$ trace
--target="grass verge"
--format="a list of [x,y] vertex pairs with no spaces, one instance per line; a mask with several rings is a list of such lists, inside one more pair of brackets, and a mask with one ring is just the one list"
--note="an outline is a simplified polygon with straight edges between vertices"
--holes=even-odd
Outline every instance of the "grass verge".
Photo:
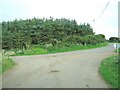
[[58,47],[60,46],[55,47],[51,46],[53,47],[48,47],[47,49],[49,53],[53,53],[64,52],[72,51],[81,50],[88,49],[97,48],[101,47],[106,46],[109,44],[107,43],[99,43],[101,44],[91,45],[71,45],[68,47]]
[[2,60],[2,64],[0,64],[0,74],[11,68],[15,65],[15,61],[14,63],[11,58],[5,57],[3,57]]
[[76,44],[66,46],[64,45],[51,46],[47,47],[42,47],[38,45],[34,46],[31,47],[31,48],[23,50],[18,50],[20,49],[16,50],[18,49],[14,50],[9,51],[12,52],[12,51],[16,53],[11,56],[19,56],[28,55],[32,55],[47,54],[55,53],[64,52],[73,51],[78,50],[89,49],[101,47],[106,46],[109,44],[107,43],[99,43],[101,44],[91,45],[74,45]]
[[118,80],[118,75],[119,77],[118,73],[119,75],[118,69],[119,63],[117,63],[118,58],[116,57],[118,56],[112,56],[108,58],[106,58],[102,61],[100,66],[99,71],[102,76],[112,88],[118,88],[118,83],[119,85]]

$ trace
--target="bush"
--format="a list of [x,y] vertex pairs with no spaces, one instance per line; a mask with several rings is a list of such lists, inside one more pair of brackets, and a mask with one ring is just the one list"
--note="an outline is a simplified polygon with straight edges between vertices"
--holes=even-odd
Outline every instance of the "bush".
[[65,39],[69,42],[76,43],[80,43],[81,41],[79,40],[81,40],[79,36],[92,35],[94,35],[93,31],[90,25],[91,24],[76,24],[78,23],[74,20],[71,20],[63,18],[59,19],[54,19],[50,17],[49,19],[44,19],[46,18],[40,19],[36,19],[36,18],[24,20],[17,20],[5,22],[2,22],[2,40],[3,38],[2,47],[3,45],[2,49],[7,49],[7,50],[19,48],[20,49],[24,48],[28,48],[32,46],[31,45],[39,44],[43,45],[50,44],[51,44],[51,42],[54,47],[59,41],[63,41]]
[[87,44],[94,45],[98,43],[104,43],[105,41],[106,40],[102,37],[100,36],[102,35],[87,35],[83,37],[83,42]]

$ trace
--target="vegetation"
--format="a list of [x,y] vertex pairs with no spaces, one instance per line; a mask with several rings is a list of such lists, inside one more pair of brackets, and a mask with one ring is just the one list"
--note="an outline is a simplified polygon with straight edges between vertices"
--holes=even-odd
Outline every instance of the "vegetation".
[[48,52],[48,53],[52,53],[63,52],[71,51],[80,50],[87,49],[96,48],[108,45],[107,43],[99,43],[101,44],[91,45],[77,45],[73,44],[72,46],[72,44],[68,46],[69,45],[58,46],[52,47],[54,46],[50,47],[47,48]]
[[[78,50],[87,49],[96,48],[104,46],[107,46],[109,44],[107,43],[99,43],[101,44],[91,45],[79,45],[71,44],[73,45],[68,45],[58,46],[60,45],[56,46],[53,46],[45,47],[37,45],[35,46],[30,47],[32,48],[22,50],[16,49],[10,50],[5,52],[9,52],[13,53],[11,52],[15,52],[12,54],[11,55],[14,56],[18,55],[16,56],[24,55],[32,55],[43,54],[47,54],[60,52],[64,52]],[[8,53],[9,55],[11,54]]]
[[120,52],[120,48],[119,48],[114,51],[119,54]]
[[0,64],[0,73],[2,73],[11,68],[12,68],[13,65],[15,65],[15,61],[14,63],[11,59],[12,58],[4,57],[2,59],[2,64]]
[[116,37],[110,37],[109,40],[109,42],[114,43],[120,43],[120,38]]
[[119,64],[118,61],[118,57],[116,56],[111,56],[111,57],[104,59],[101,63],[100,69],[99,69],[101,74],[106,81],[110,84],[112,88],[118,88],[118,83],[119,85],[118,81],[119,79],[118,78],[120,77],[118,77],[120,73],[118,70],[120,70],[118,68]]
[[[2,62],[0,62],[0,75],[2,72]],[[1,60],[0,59],[0,61],[1,61]]]
[[[105,35],[101,34],[95,35],[90,25],[91,24],[76,24],[78,23],[74,20],[64,19],[66,18],[59,19],[55,19],[51,17],[48,19],[44,19],[46,18],[41,19],[33,18],[34,19],[21,20],[17,20],[5,22],[2,22],[2,31],[3,29],[2,36],[3,41],[2,44],[2,49],[8,50],[12,50],[16,49],[24,51],[24,49],[27,54],[30,54],[28,53],[32,46],[36,45],[41,46],[43,47],[41,48],[37,49],[39,53],[41,49],[42,52],[40,53],[47,53],[46,48],[48,51],[52,49],[50,48],[56,47],[54,48],[68,47],[74,47],[75,44],[78,48],[78,46],[90,45],[95,45],[106,42],[105,41]],[[38,52],[37,51],[35,50],[31,50],[34,51],[30,53]],[[66,50],[61,50],[64,51]],[[32,49],[34,49],[33,47]],[[49,47],[50,46],[52,47]]]

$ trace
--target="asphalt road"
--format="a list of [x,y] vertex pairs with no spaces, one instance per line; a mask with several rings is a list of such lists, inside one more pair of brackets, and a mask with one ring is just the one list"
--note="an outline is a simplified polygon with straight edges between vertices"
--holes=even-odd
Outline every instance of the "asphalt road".
[[104,80],[101,77],[98,71],[99,66],[102,59],[112,55],[113,53],[114,55],[114,49],[112,44],[108,45],[110,46],[95,49],[83,50],[69,52],[52,54],[39,55],[29,56],[20,56],[12,57],[13,59],[17,64],[14,68],[3,73],[2,82],[3,82],[2,85],[3,88],[108,88],[108,86]]

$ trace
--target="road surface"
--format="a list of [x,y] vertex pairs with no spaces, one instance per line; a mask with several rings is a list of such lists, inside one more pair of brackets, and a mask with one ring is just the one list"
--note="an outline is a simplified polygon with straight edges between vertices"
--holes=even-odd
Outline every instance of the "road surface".
[[6,71],[3,75],[2,79],[3,83],[2,84],[3,88],[108,88],[108,86],[104,80],[101,77],[99,73],[98,69],[100,65],[101,60],[105,58],[114,54],[114,49],[112,44],[108,45],[110,46],[94,49],[85,50],[81,50],[75,51],[62,53],[50,54],[41,55],[27,56],[19,56],[13,57],[12,56],[13,60],[18,64],[15,66],[10,70]]

